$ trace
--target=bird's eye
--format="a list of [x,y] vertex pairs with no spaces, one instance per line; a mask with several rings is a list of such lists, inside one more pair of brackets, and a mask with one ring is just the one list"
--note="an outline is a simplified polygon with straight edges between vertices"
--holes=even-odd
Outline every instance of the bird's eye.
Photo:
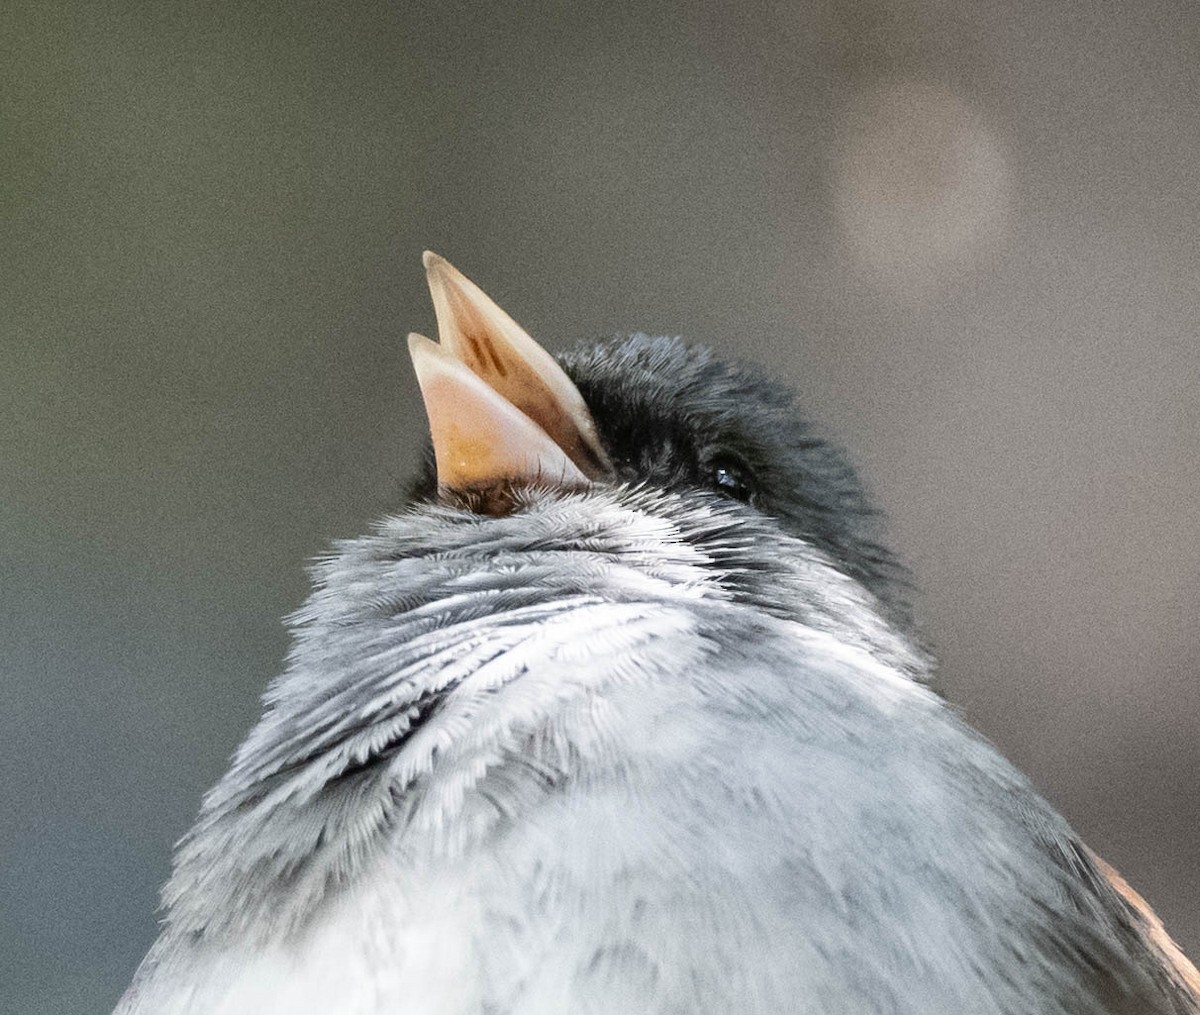
[[714,461],[710,467],[710,479],[713,486],[718,492],[733,499],[745,502],[749,501],[754,493],[754,489],[748,468],[740,461],[726,457]]

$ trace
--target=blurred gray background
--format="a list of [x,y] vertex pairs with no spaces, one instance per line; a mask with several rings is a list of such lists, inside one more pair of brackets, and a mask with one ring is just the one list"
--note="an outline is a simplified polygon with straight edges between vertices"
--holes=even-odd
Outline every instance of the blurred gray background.
[[418,256],[428,246],[458,263],[550,348],[626,330],[681,334],[764,364],[797,387],[811,417],[848,446],[891,518],[893,540],[916,570],[924,628],[942,656],[944,690],[1150,899],[1185,949],[1200,953],[1200,496],[1200,13],[1190,0],[1083,5],[959,0],[727,5],[431,4],[6,3],[0,23],[0,766],[0,1011],[62,1014],[108,1011],[155,933],[156,896],[175,841],[259,709],[257,697],[287,650],[280,619],[306,595],[305,561],[395,506],[425,427],[402,336],[434,328]]

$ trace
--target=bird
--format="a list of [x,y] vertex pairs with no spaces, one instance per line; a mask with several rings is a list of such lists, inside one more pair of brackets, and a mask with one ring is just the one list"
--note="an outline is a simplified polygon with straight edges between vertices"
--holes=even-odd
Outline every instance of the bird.
[[425,253],[439,341],[411,334],[408,342],[431,431],[426,464],[397,510],[316,562],[312,595],[292,617],[288,663],[264,694],[264,711],[176,849],[159,933],[115,1015],[592,1015],[596,1013],[723,1015],[1016,1015],[1185,1015],[1200,1012],[1200,976],[1137,893],[1077,837],[1064,818],[933,687],[934,661],[912,621],[913,580],[885,544],[881,518],[843,452],[814,431],[785,385],[684,340],[631,334],[552,355],[449,261]]

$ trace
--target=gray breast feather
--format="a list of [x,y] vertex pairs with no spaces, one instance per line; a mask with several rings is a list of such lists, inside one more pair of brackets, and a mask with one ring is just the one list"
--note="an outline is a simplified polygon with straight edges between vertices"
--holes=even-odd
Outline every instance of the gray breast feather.
[[613,1012],[772,1015],[803,1013],[1109,1015],[1174,1011],[1167,995],[1147,978],[1145,956],[1068,827],[1016,772],[917,680],[924,661],[878,617],[868,594],[798,542],[768,578],[745,574],[727,582],[712,564],[730,522],[714,513],[650,514],[625,501],[586,504],[589,528],[565,557],[549,536],[572,507],[556,499],[543,517],[481,521],[446,512],[393,520],[375,537],[348,544],[320,570],[317,592],[302,614],[289,672],[268,693],[268,708],[177,853],[164,929],[117,1015],[328,1015],[536,1015]]
[[[480,701],[462,705],[461,721],[476,731],[465,740],[423,728],[412,757],[386,762],[403,785],[430,771],[435,746],[443,743],[445,768],[383,852],[373,852],[347,888],[329,888],[285,946],[264,941],[254,962],[219,940],[179,937],[160,958],[172,1000],[165,1000],[152,974],[121,1014],[263,1011],[460,1012],[1017,1012],[1033,992],[1063,1012],[1109,1012],[1104,990],[1135,996],[1142,985],[1098,899],[1079,895],[1055,850],[1069,849],[1071,834],[1010,767],[952,717],[929,692],[828,636],[778,621],[731,624],[726,606],[695,603],[686,607],[582,606],[563,616],[572,636],[559,638],[540,620],[513,680],[511,659],[492,677],[475,668],[490,715],[492,736],[479,729]],[[366,885],[377,894],[365,917],[347,917]],[[375,955],[363,980],[351,975],[361,954]],[[277,892],[269,903],[283,911],[295,900]],[[192,976],[195,994],[179,990]]]

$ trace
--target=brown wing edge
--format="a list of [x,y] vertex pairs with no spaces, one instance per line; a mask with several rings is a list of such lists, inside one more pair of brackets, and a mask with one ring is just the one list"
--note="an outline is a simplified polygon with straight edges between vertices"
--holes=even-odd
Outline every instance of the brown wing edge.
[[1145,901],[1109,863],[1092,853],[1090,857],[1100,873],[1128,907],[1131,920],[1149,947],[1161,960],[1164,968],[1200,1013],[1200,972],[1169,935],[1162,922]]

